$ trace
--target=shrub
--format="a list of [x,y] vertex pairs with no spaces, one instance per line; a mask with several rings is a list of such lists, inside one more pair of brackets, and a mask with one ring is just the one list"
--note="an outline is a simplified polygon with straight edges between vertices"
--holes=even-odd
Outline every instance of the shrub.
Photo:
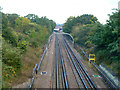
[[26,52],[27,50],[27,48],[29,44],[28,42],[20,40],[22,41],[18,42],[18,48],[19,46],[21,50],[22,49],[23,52]]
[[11,44],[14,46],[17,46],[18,38],[17,34],[11,29],[13,28],[5,28],[7,29],[3,29],[2,34],[2,35],[4,38],[6,40]]
[[21,51],[20,50],[16,48],[11,46],[11,45],[7,43],[3,40],[2,54],[2,63],[3,61],[6,65],[11,66],[17,69],[20,69],[22,65],[21,60]]
[[7,79],[8,79],[12,77],[16,76],[16,69],[11,66],[5,65],[7,64],[2,63],[2,67],[3,65],[2,69],[4,77],[2,78]]

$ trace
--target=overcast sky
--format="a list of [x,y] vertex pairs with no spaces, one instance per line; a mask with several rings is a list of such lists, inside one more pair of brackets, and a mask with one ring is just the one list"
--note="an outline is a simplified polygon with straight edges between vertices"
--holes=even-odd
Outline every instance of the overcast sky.
[[16,13],[20,15],[20,16],[24,16],[28,14],[35,14],[39,16],[39,17],[46,16],[48,16],[46,17],[53,20],[57,23],[61,24],[65,22],[69,16],[79,16],[83,14],[92,14],[98,18],[98,19],[101,23],[105,23],[108,18],[108,14],[111,14],[113,8],[118,8],[118,1],[120,1],[120,0],[0,0],[0,6],[3,8],[2,12],[7,13]]

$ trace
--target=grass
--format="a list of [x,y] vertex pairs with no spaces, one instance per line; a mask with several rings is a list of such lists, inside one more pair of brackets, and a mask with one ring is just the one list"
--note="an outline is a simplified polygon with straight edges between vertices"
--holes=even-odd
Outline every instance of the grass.
[[28,50],[25,55],[23,55],[22,63],[23,63],[21,71],[21,73],[20,73],[15,77],[8,79],[7,79],[4,81],[3,82],[5,87],[10,87],[15,86],[22,83],[27,81],[27,80],[31,78],[31,75],[34,67],[36,63],[38,64],[41,58],[42,54],[44,50],[43,51],[43,47],[36,48],[30,47],[29,46]]

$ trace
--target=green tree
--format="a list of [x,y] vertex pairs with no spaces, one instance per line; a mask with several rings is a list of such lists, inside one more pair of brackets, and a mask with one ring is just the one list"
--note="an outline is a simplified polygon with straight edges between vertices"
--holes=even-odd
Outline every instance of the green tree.
[[[6,14],[2,13],[2,29],[6,29],[8,26],[8,19]],[[1,13],[1,12],[0,11],[0,13]]]
[[18,17],[15,21],[15,26],[18,30],[20,32],[24,32],[25,34],[26,30],[29,30],[27,28],[30,22],[30,20],[26,18],[22,17]]
[[71,16],[67,19],[67,20],[63,27],[64,32],[69,33],[71,33],[72,28],[75,24],[74,20],[75,22],[75,17]]
[[3,29],[2,34],[2,38],[3,36],[5,40],[11,44],[16,47],[17,46],[18,38],[17,34],[13,31],[11,27],[7,27],[9,28]]
[[90,14],[83,14],[83,15],[75,17],[72,17],[72,16],[68,18],[66,22],[63,27],[64,32],[71,33],[72,31],[72,27],[75,26],[79,25],[78,26],[80,25],[84,25],[88,24],[97,23],[97,18],[94,16]]
[[11,27],[15,27],[15,20],[20,16],[17,14],[7,14],[7,16],[9,23],[11,26]]
[[40,19],[39,18],[37,15],[33,14],[29,14],[24,17],[29,18],[27,19],[31,20],[31,22],[36,22]]

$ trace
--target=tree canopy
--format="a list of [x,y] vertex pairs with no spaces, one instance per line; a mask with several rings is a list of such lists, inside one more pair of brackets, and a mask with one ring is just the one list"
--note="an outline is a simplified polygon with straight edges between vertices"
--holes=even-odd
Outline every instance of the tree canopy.
[[17,14],[7,14],[0,12],[1,15],[2,13],[2,62],[3,68],[2,66],[3,81],[4,79],[3,88],[7,87],[6,86],[7,80],[11,80],[12,79],[18,75],[22,72],[21,69],[24,65],[24,61],[23,59],[26,54],[30,48],[35,50],[39,48],[39,47],[43,47],[52,32],[53,28],[55,28],[56,23],[52,20],[47,19],[49,18],[44,17],[40,18],[36,15],[32,14],[28,14],[26,17],[22,17]]
[[111,68],[118,74],[120,75],[120,69],[119,71],[120,65],[120,46],[119,48],[120,40],[120,11],[116,10],[118,11],[112,13],[112,15],[109,15],[109,19],[105,25],[102,25],[95,16],[87,14],[82,15],[77,17],[69,17],[65,24],[64,25],[64,32],[71,33],[73,35],[75,42],[84,47],[89,51],[88,54],[91,53],[95,53],[96,55],[96,60],[97,64],[103,63],[107,65]]
[[94,16],[90,14],[83,14],[83,15],[75,17],[70,16],[67,20],[63,27],[64,28],[64,32],[71,33],[72,27],[76,25],[83,25],[95,23],[97,22],[97,18]]

